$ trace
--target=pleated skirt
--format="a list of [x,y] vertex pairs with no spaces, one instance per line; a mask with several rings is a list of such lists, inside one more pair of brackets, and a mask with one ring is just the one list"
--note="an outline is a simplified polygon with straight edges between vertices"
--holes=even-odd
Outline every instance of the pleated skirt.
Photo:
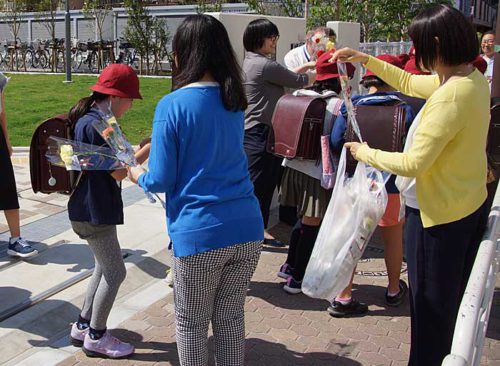
[[280,201],[281,205],[288,206],[297,207],[298,216],[303,216],[319,218],[323,218],[326,212],[327,207],[333,190],[327,190],[322,187],[319,180],[301,172],[291,168],[285,167],[282,179],[281,188]]

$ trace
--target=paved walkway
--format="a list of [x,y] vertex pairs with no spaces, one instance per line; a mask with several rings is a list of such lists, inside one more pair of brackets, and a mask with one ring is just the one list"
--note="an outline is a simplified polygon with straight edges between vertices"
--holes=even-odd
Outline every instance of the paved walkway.
[[[303,295],[288,295],[281,290],[283,282],[275,273],[286,257],[286,249],[265,248],[250,286],[246,303],[246,322],[247,340],[246,365],[350,365],[403,365],[407,363],[410,339],[409,307],[407,303],[398,308],[385,307],[383,300],[386,282],[383,252],[379,239],[375,236],[358,268],[358,273],[355,277],[355,297],[369,304],[369,313],[363,317],[344,319],[331,318],[325,310],[329,302],[311,299]],[[129,360],[104,360],[87,358],[80,350],[69,356],[58,365],[178,365],[173,309],[173,299],[170,291],[164,297],[147,307],[132,314],[119,323],[113,330],[114,334],[133,343],[137,349],[136,354]],[[29,188],[29,176],[25,161],[21,159],[16,166],[16,174],[22,201],[22,224],[28,228],[39,221],[65,213],[65,198],[55,195],[48,196],[32,195]],[[482,365],[500,365],[500,297],[496,296],[491,313],[490,324],[483,354]],[[278,224],[272,230],[279,239],[288,241],[289,229],[286,225]],[[0,216],[0,241],[5,240],[5,221]],[[129,206],[137,205],[131,191],[127,191]],[[129,280],[138,273],[129,270]],[[32,266],[33,275],[36,276],[37,266]],[[49,226],[47,231],[55,230],[55,225]],[[0,286],[0,299],[5,297]],[[162,283],[163,279],[156,279],[158,285]],[[165,264],[170,260],[160,257]],[[406,274],[403,267],[403,277],[406,281]],[[52,344],[47,349],[58,348]],[[77,302],[73,306],[80,307],[81,303]]]

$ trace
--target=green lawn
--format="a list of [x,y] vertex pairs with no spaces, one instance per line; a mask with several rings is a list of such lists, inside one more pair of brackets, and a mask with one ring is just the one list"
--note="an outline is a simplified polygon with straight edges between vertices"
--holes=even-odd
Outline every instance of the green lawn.
[[[9,135],[13,146],[29,146],[32,134],[38,124],[50,117],[66,112],[81,98],[90,95],[89,87],[95,83],[97,76],[73,76],[74,83],[68,84],[63,83],[64,75],[33,75],[5,74],[12,77],[5,91],[5,106],[7,114]],[[156,104],[171,88],[171,79],[157,78],[140,78],[142,100],[136,100],[132,109],[119,121],[132,144],[136,144],[151,134],[151,124]]]

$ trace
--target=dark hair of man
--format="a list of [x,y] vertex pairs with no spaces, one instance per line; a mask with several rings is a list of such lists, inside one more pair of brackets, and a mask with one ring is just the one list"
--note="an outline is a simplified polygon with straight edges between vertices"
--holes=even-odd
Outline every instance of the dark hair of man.
[[93,106],[95,102],[99,102],[104,100],[109,97],[109,95],[97,92],[94,91],[91,96],[80,99],[69,111],[68,118],[70,122],[71,127],[73,130],[78,120],[89,112]]
[[368,89],[372,87],[381,88],[386,86],[389,84],[387,84],[379,78],[375,76],[368,76],[362,80],[361,83],[364,88]]
[[487,35],[491,35],[495,36],[495,32],[493,31],[488,31],[484,33],[482,37],[486,36]]
[[338,78],[330,78],[332,79],[321,80],[323,81],[316,80],[313,84],[309,89],[314,91],[318,93],[322,93],[324,91],[333,91],[338,94],[340,94],[341,90],[341,86],[340,82]]
[[279,31],[276,25],[267,19],[263,18],[259,18],[252,21],[248,24],[244,32],[243,38],[243,42],[245,50],[249,52],[254,52],[262,47],[266,38],[270,38],[272,37],[279,36]]
[[177,30],[172,43],[172,48],[177,64],[173,77],[176,90],[194,82],[198,82],[206,73],[210,74],[220,86],[222,100],[225,108],[231,111],[241,111],[246,109],[247,101],[242,82],[242,73],[237,61],[226,30],[220,21],[209,15],[198,14],[186,17]]
[[321,32],[325,34],[326,37],[335,37],[336,39],[336,34],[334,30],[328,27],[322,26],[320,26],[313,29],[315,33]]
[[441,63],[448,66],[455,66],[466,63],[472,62],[478,55],[478,50],[476,34],[472,23],[458,10],[452,7],[445,5],[437,5],[424,10],[415,17],[410,26],[408,31],[409,35],[412,40],[415,47],[415,59],[417,67],[423,66],[426,70],[433,70],[437,62]]

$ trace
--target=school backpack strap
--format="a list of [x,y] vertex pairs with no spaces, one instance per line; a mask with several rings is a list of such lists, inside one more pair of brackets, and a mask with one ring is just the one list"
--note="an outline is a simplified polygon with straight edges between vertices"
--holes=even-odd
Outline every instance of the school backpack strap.
[[279,156],[287,158],[299,158],[309,160],[318,160],[321,155],[321,151],[319,143],[323,129],[323,125],[326,107],[326,102],[322,97],[306,96],[302,96],[298,97],[288,94],[281,97],[278,101],[272,117],[272,127],[268,138],[267,151]]
[[[391,105],[356,105],[356,116],[363,139],[369,146],[373,148],[391,152],[402,152],[404,145],[406,113],[403,103],[395,103]],[[347,142],[358,141],[350,122],[346,129],[345,140]],[[357,163],[351,155],[348,155],[347,162],[347,168],[348,174],[353,174]]]

